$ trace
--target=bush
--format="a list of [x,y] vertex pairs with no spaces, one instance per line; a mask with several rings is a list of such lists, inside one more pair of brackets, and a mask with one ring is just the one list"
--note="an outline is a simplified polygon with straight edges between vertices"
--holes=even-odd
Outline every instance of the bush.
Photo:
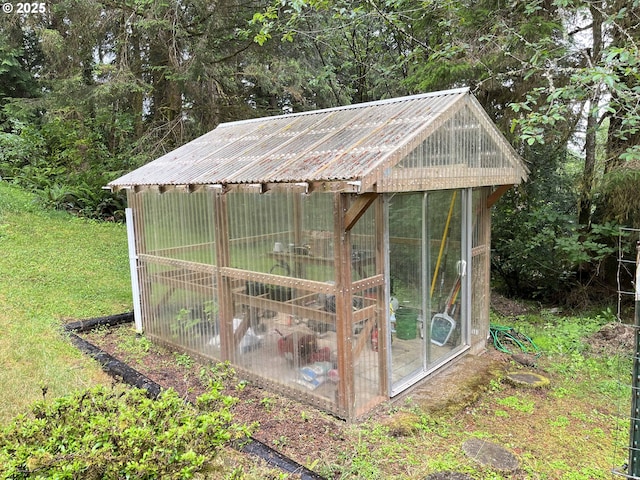
[[560,166],[567,161],[559,153],[539,147],[540,151],[532,152],[530,156],[535,159],[529,182],[507,193],[497,205],[492,221],[492,271],[496,288],[511,297],[530,298],[557,303],[562,303],[573,297],[567,294],[589,284],[593,288],[595,275],[603,275],[601,280],[607,281],[603,274],[607,270],[599,268],[617,252],[618,226],[609,222],[603,222],[599,225],[579,225],[577,208],[578,198],[574,185],[576,180],[567,167]]
[[30,415],[18,416],[0,435],[0,477],[5,478],[95,478],[106,479],[129,478],[145,479],[160,478],[191,478],[198,472],[206,471],[209,463],[224,444],[233,439],[246,437],[248,433],[245,427],[233,423],[230,408],[236,399],[222,394],[221,383],[212,383],[208,392],[200,397],[195,405],[188,404],[173,390],[165,390],[157,400],[149,399],[143,389],[112,389],[100,386],[49,402],[43,401],[34,404]]

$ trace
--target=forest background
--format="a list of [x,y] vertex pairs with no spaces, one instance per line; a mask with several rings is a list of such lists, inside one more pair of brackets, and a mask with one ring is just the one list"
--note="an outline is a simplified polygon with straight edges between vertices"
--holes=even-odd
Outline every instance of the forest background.
[[508,295],[583,306],[614,290],[619,226],[640,228],[640,1],[618,0],[282,0],[271,3],[263,0],[58,0],[41,3],[4,3],[0,19],[0,178],[35,192],[45,205],[94,218],[121,221],[126,199],[102,189],[109,181],[214,128],[220,122],[336,106],[463,86],[468,86],[531,169],[529,182],[512,190],[499,202],[494,216],[493,267],[495,285]]

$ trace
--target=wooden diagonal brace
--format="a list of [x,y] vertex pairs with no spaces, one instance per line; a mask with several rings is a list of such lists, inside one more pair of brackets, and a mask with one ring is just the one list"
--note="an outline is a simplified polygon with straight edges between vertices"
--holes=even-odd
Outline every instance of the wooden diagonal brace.
[[513,187],[513,185],[510,184],[506,185],[501,185],[496,188],[487,198],[487,208],[491,208],[499,199],[504,193]]
[[353,204],[349,208],[345,215],[345,231],[350,231],[357,222],[370,206],[377,198],[378,194],[370,192],[359,195]]

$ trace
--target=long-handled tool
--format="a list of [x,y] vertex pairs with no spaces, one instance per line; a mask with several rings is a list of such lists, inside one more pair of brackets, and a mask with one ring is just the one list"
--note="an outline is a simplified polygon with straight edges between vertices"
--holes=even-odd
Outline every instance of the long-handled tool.
[[442,346],[446,344],[456,327],[456,321],[452,317],[454,306],[461,288],[461,279],[464,274],[464,262],[459,262],[457,278],[447,299],[443,313],[438,313],[433,316],[431,322],[430,335],[432,343],[438,346]]
[[443,231],[443,236],[440,245],[439,253],[437,258],[431,285],[430,290],[430,295],[433,296],[442,260],[449,231],[450,224],[453,214],[457,193],[455,190],[452,195],[451,201],[448,213],[447,218]]

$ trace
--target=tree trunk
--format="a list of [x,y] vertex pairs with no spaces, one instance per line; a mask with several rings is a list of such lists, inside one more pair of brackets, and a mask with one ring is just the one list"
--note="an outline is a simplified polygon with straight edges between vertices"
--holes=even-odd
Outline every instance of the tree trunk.
[[[592,207],[592,192],[594,185],[594,175],[595,171],[597,142],[596,136],[599,123],[595,113],[597,105],[601,102],[601,95],[599,89],[594,89],[594,95],[587,104],[588,109],[585,142],[585,160],[581,184],[579,194],[579,203],[578,224],[588,230],[591,221]],[[590,67],[598,64],[601,56],[602,46],[602,30],[603,24],[602,1],[596,1],[590,5],[590,11],[592,19],[592,50],[585,52],[586,59]]]

